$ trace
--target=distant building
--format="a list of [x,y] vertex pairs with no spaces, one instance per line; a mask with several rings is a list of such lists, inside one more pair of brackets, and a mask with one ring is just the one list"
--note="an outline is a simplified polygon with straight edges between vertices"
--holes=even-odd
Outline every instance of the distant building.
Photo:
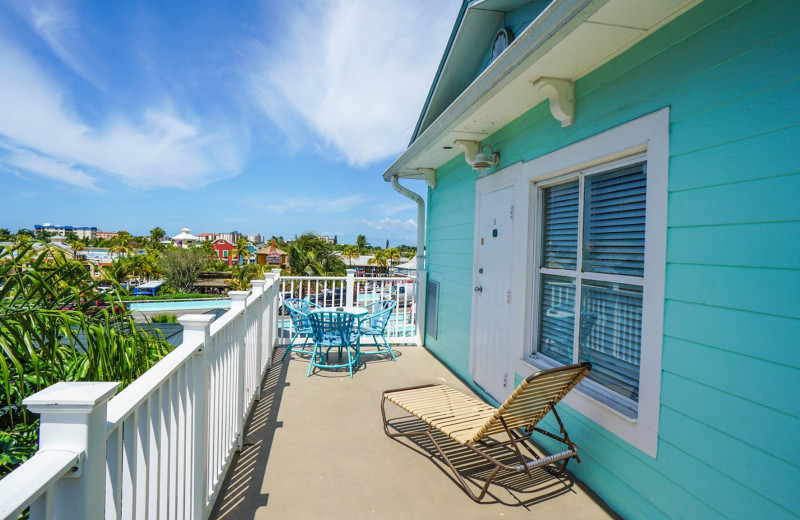
[[281,268],[286,268],[288,265],[288,253],[277,248],[275,244],[275,240],[272,240],[270,246],[260,249],[255,253],[256,259],[256,263],[260,265],[268,265]]
[[215,239],[223,239],[235,245],[240,235],[237,231],[226,233],[215,233]]
[[105,240],[109,240],[115,238],[118,234],[118,232],[109,232],[97,231],[96,234],[96,238]]
[[264,238],[262,235],[258,234],[251,234],[249,235],[245,235],[248,241],[253,243],[256,244],[264,242]]
[[82,227],[68,226],[54,225],[50,223],[45,223],[40,225],[38,224],[34,226],[37,235],[43,232],[47,232],[55,236],[66,237],[66,234],[71,232],[76,234],[81,239],[97,239],[98,231],[96,227]]
[[199,233],[197,236],[200,241],[212,241],[216,239],[216,235],[213,233]]
[[181,233],[171,238],[177,247],[186,247],[192,245],[200,239],[196,236],[191,234],[189,227],[184,227]]
[[228,265],[239,264],[239,259],[234,260],[236,246],[227,240],[219,238],[213,242],[213,246],[219,260],[225,261]]

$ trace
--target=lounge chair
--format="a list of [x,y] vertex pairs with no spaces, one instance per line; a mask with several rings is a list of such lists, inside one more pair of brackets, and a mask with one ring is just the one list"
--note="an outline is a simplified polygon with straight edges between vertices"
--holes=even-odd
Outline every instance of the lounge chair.
[[[309,312],[315,308],[320,306],[305,299],[289,298],[284,301],[285,307],[290,314],[293,330],[293,335],[290,342],[287,346],[282,358],[283,359],[291,352],[311,354],[313,351],[306,350],[305,347],[313,332],[308,319]],[[298,348],[294,347],[295,340],[300,336],[304,337],[303,343]]]
[[[492,480],[500,470],[525,473],[533,480],[532,469],[550,465],[561,461],[558,473],[563,473],[570,458],[574,458],[579,462],[577,446],[572,443],[554,406],[592,370],[590,362],[538,371],[525,379],[499,408],[494,408],[483,402],[444,385],[428,385],[384,391],[381,406],[385,434],[390,437],[404,437],[425,436],[432,442],[441,457],[451,470],[464,490],[474,501],[481,502]],[[432,434],[434,429],[481,457],[493,467],[485,483],[476,496]],[[387,400],[426,423],[428,430],[407,432],[390,432],[385,410]],[[542,457],[534,451],[530,438],[534,431],[564,443],[567,449],[562,452]],[[505,464],[488,452],[500,446],[511,446],[520,464]],[[551,410],[559,426],[561,437],[537,426]],[[533,457],[529,460],[522,455],[521,446]],[[492,438],[500,435],[505,441]]]

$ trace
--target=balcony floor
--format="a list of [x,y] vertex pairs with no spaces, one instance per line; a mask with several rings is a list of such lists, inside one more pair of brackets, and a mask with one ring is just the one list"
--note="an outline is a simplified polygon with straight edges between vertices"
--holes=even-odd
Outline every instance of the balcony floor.
[[[534,482],[522,475],[499,474],[481,505],[470,500],[426,442],[389,439],[383,432],[379,403],[382,390],[441,381],[474,396],[464,384],[422,347],[396,347],[397,363],[371,355],[351,380],[345,372],[323,371],[306,378],[307,362],[296,354],[285,363],[279,362],[284,349],[276,350],[276,360],[263,382],[262,399],[256,402],[246,429],[245,448],[235,457],[210,519],[337,519],[379,518],[383,519],[438,518],[483,519],[493,517],[529,519],[589,519],[618,518],[604,503],[569,473],[559,479],[542,470],[534,471]],[[394,421],[396,428],[420,427],[414,418]],[[400,410],[388,404],[386,413],[392,417],[404,417]],[[482,471],[465,469],[479,483]],[[459,446],[445,440],[445,449]],[[469,466],[468,456],[459,465]]]

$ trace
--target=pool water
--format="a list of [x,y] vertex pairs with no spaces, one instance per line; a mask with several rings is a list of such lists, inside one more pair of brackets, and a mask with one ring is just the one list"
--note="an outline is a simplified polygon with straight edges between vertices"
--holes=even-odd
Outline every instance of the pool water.
[[229,309],[231,305],[231,300],[227,299],[221,299],[219,300],[203,300],[181,301],[138,302],[134,302],[126,303],[126,307],[132,311],[152,312],[153,311],[175,311],[218,308],[223,309]]

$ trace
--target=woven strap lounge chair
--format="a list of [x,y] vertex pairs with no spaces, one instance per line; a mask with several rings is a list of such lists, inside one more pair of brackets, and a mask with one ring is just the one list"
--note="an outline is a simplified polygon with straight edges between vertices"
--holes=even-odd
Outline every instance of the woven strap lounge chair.
[[[577,446],[572,443],[554,406],[592,370],[590,362],[539,371],[525,379],[502,405],[496,408],[444,385],[428,385],[384,391],[381,406],[385,434],[390,437],[427,436],[466,492],[475,502],[480,502],[493,479],[501,469],[525,474],[533,480],[532,469],[550,465],[561,461],[558,473],[563,473],[570,458],[574,458],[579,462]],[[474,493],[431,433],[434,429],[481,457],[494,466],[479,494]],[[408,432],[390,432],[385,410],[387,400],[428,424],[428,430]],[[542,457],[534,451],[530,438],[534,430],[566,445],[566,451]],[[505,464],[488,453],[488,449],[500,446],[511,446],[520,464]],[[561,437],[537,426],[551,411],[559,425]],[[522,455],[521,446],[533,457],[530,461]]]

